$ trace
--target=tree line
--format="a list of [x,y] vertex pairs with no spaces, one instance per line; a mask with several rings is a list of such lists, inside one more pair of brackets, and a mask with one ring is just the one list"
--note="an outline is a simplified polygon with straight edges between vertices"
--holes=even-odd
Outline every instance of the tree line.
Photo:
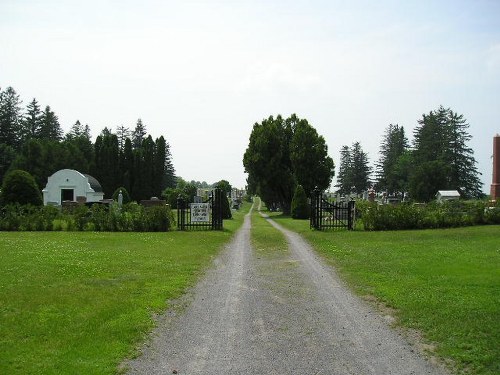
[[411,199],[424,202],[432,200],[438,190],[456,190],[465,198],[479,198],[483,196],[481,184],[473,150],[468,146],[471,136],[468,132],[469,125],[464,116],[440,105],[438,109],[423,115],[414,131],[414,138],[411,145],[405,134],[404,127],[392,124],[387,127],[380,146],[380,157],[375,166],[375,178],[371,180],[372,169],[369,164],[368,157],[357,141],[350,147],[342,146],[340,166],[336,186],[341,194],[360,193],[372,186],[378,191],[384,191],[391,195],[408,193]]
[[[359,142],[354,142],[351,146],[343,145],[340,151],[340,163],[338,171],[336,188],[338,193],[343,195],[360,194],[373,187],[377,192],[385,192],[389,195],[407,195],[415,201],[431,201],[438,190],[458,190],[463,198],[479,198],[483,196],[480,179],[473,151],[468,145],[471,137],[467,130],[469,126],[465,117],[441,105],[438,109],[423,115],[414,131],[414,139],[411,144],[406,136],[404,127],[392,124],[387,127],[380,146],[380,158],[373,169],[369,158]],[[243,157],[243,163],[248,176],[247,180],[249,192],[259,195],[269,208],[280,207],[286,214],[290,212],[292,198],[296,190],[310,198],[313,188],[321,190],[328,189],[335,173],[333,160],[328,156],[328,149],[324,139],[305,119],[301,119],[294,115],[286,119],[278,115],[254,124],[247,149]]]
[[0,89],[0,182],[8,171],[18,169],[26,171],[32,175],[40,189],[44,188],[48,177],[58,170],[68,168],[94,176],[100,183],[106,197],[111,197],[116,189],[122,187],[126,189],[132,200],[148,199],[153,196],[160,197],[163,190],[176,185],[176,178],[169,144],[163,136],[154,139],[148,134],[142,120],[138,119],[134,129],[123,126],[117,127],[115,132],[105,127],[93,143],[91,139],[90,128],[77,120],[68,133],[64,134],[57,116],[48,104],[43,111],[35,98],[23,109],[19,96],[11,86],[4,90]]

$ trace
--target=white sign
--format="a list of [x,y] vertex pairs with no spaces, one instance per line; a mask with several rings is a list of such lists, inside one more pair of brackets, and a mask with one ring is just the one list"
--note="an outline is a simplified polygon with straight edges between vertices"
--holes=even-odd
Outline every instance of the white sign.
[[191,222],[208,222],[209,220],[209,203],[192,203],[190,204],[191,214]]

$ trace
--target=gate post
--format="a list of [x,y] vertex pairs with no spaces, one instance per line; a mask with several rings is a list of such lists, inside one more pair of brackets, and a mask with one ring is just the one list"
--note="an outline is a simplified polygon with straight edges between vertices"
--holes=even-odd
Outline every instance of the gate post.
[[354,212],[355,202],[354,200],[350,200],[348,203],[348,230],[353,230],[354,218]]
[[315,229],[320,230],[320,221],[319,223],[321,213],[320,212],[321,196],[321,192],[316,188],[315,188],[312,193],[311,202],[311,209],[310,228],[314,228]]
[[225,199],[224,193],[221,189],[215,188],[212,192],[212,230],[219,230],[223,229],[223,212],[222,199]]
[[184,199],[180,194],[177,199],[177,216],[178,230],[185,230],[185,201]]

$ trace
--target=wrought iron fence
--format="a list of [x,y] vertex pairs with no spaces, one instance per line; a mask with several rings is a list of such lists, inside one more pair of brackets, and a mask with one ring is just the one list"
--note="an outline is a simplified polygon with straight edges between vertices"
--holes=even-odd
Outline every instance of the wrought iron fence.
[[177,201],[177,224],[178,230],[186,231],[187,230],[223,230],[223,221],[222,200],[226,198],[223,191],[219,189],[214,189],[210,194],[208,200],[199,203],[187,202],[180,196]]
[[330,202],[323,197],[323,193],[318,190],[314,190],[311,199],[311,208],[310,227],[317,230],[327,230],[344,229],[353,230],[355,210],[355,201],[339,202]]

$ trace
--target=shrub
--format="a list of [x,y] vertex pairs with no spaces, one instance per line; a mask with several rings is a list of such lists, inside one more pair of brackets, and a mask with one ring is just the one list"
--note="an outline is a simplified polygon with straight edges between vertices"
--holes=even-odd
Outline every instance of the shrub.
[[2,210],[0,216],[0,230],[11,231],[50,231],[54,229],[53,225],[55,221],[60,215],[58,208],[51,206],[42,207],[29,205],[21,205],[16,203],[5,206]]
[[292,217],[295,219],[308,219],[310,215],[310,207],[308,202],[307,197],[303,188],[301,185],[297,185],[292,201],[291,208]]
[[42,197],[35,180],[32,175],[25,171],[19,170],[13,170],[4,177],[0,199],[2,205],[7,205],[16,203],[22,205],[28,205],[41,206],[43,203]]
[[420,205],[405,203],[393,206],[391,205],[378,205],[377,203],[359,202],[356,206],[359,213],[358,217],[362,222],[366,230],[390,230],[413,229],[444,228],[499,223],[498,219],[500,208],[486,209],[484,201],[466,201],[458,200],[441,203],[434,202],[424,205]]

